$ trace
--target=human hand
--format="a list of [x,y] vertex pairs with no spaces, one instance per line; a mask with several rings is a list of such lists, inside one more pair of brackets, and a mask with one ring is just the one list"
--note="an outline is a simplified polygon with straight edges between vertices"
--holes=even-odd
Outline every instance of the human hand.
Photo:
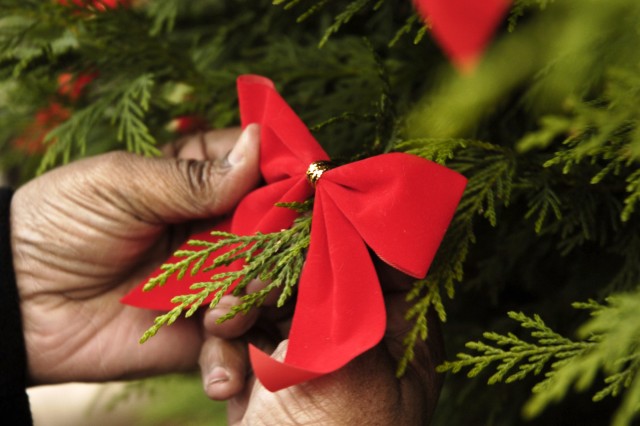
[[82,160],[44,174],[22,187],[15,193],[11,207],[12,250],[22,313],[31,384],[55,383],[69,381],[95,381],[134,377],[195,368],[202,342],[201,327],[197,321],[180,320],[143,346],[137,341],[158,313],[119,304],[119,299],[157,267],[190,233],[189,226],[178,223],[224,215],[258,182],[258,132],[256,126],[249,126],[238,140],[239,130],[216,131],[180,142],[165,149],[168,158],[146,158],[122,152],[111,153]]
[[[205,391],[210,398],[217,400],[227,400],[228,424],[233,426],[250,425],[344,425],[361,424],[386,426],[391,424],[406,425],[425,425],[429,423],[439,395],[442,379],[434,370],[443,360],[443,347],[436,316],[429,316],[429,336],[426,342],[419,341],[415,349],[415,358],[402,378],[395,377],[396,366],[404,351],[401,340],[412,325],[403,318],[408,306],[405,300],[409,278],[387,267],[378,267],[378,274],[385,293],[387,316],[387,329],[383,342],[334,373],[273,393],[265,389],[250,372],[247,347],[248,341],[266,351],[276,350],[272,356],[282,361],[286,352],[291,310],[270,308],[278,298],[271,298],[261,312],[256,309],[220,324],[216,321],[240,300],[235,296],[224,296],[216,309],[206,312],[204,320],[205,338],[200,363]],[[254,281],[248,288],[249,292],[258,290],[263,284]]]

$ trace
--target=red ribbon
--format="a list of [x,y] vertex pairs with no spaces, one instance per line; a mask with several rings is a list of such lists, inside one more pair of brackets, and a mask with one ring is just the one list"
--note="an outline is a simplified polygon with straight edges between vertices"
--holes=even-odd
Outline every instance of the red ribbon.
[[[416,156],[400,153],[390,153],[369,158],[325,171],[316,183],[309,250],[298,286],[298,295],[285,359],[282,364],[254,347],[249,348],[254,373],[268,390],[275,391],[335,371],[381,341],[386,327],[386,317],[383,296],[368,248],[386,263],[416,278],[424,277],[454,213],[466,184],[465,178],[446,168]],[[302,202],[314,195],[314,189],[305,176],[311,163],[329,159],[307,128],[276,91],[271,81],[263,77],[247,75],[237,79],[243,128],[252,123],[261,124],[261,169],[266,185],[249,194],[237,207],[230,228],[233,233],[244,235],[272,232],[291,226],[297,214],[293,210],[274,206],[279,202]],[[173,281],[147,294],[139,287],[124,299],[125,303],[147,308],[171,309],[170,297],[189,293],[188,285],[203,279],[201,274]],[[196,238],[212,240],[210,235],[200,234]]]
[[511,3],[511,0],[414,0],[417,10],[430,25],[434,36],[457,68],[464,72],[469,72],[475,67],[481,55]]

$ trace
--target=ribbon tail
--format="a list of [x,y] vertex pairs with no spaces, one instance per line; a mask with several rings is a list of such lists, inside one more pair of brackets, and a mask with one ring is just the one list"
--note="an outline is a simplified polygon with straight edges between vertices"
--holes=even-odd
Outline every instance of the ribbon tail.
[[256,376],[267,389],[274,391],[335,371],[380,342],[386,328],[386,316],[383,297],[374,266],[366,246],[356,230],[328,196],[319,189],[316,195],[309,251],[298,287],[298,297],[291,327],[287,352],[283,363],[273,359],[267,360],[268,356],[253,348],[251,359]]
[[324,375],[325,373],[311,371],[278,361],[260,350],[253,345],[249,345],[249,353],[252,366],[263,386],[270,391],[274,392]]
[[[146,279],[127,294],[119,300],[122,303],[140,308],[164,311],[169,311],[176,306],[170,301],[176,296],[196,293],[197,291],[190,288],[193,283],[200,282],[209,281],[214,272],[204,270],[207,265],[203,265],[196,273],[192,270],[187,272],[189,278],[179,279],[177,273],[171,275],[167,280],[164,285],[154,287],[152,291],[144,292],[144,286],[151,279],[165,272],[161,269],[157,269]],[[198,240],[210,242],[214,242],[220,239],[211,235],[211,231],[206,231],[190,236],[188,240]],[[225,220],[216,226],[213,230],[228,232],[230,229],[230,220]],[[179,262],[182,259],[174,255],[168,259],[163,263],[168,264]],[[177,250],[194,250],[194,247],[185,242]],[[223,254],[226,250],[222,249],[210,257],[211,261],[217,255]],[[213,298],[215,294],[211,294],[204,302],[204,304],[208,303]],[[221,272],[224,268],[216,271]]]

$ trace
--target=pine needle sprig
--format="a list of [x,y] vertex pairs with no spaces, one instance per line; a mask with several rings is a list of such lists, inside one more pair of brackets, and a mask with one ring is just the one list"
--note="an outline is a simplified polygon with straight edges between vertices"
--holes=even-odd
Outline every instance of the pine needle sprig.
[[593,301],[573,304],[574,308],[591,310],[592,318],[579,328],[578,336],[593,344],[591,349],[552,366],[552,370],[546,373],[546,379],[534,386],[533,395],[524,408],[525,414],[530,417],[535,416],[551,403],[562,399],[573,385],[579,391],[590,387],[600,371],[605,374],[605,387],[594,395],[593,400],[598,401],[607,396],[622,396],[622,400],[611,424],[615,426],[627,426],[640,412],[640,373],[640,322],[636,319],[640,308],[640,286],[632,293],[619,293],[608,297],[604,306]]
[[521,190],[530,192],[532,195],[527,201],[528,209],[525,214],[525,219],[530,219],[535,217],[534,228],[536,233],[541,234],[550,214],[552,214],[556,222],[561,221],[563,217],[562,206],[562,201],[557,193],[554,189],[548,174],[538,172],[538,176],[531,177],[522,184]]
[[[424,28],[421,21],[419,16],[415,12],[406,20],[404,25],[398,29],[395,35],[388,44],[389,48],[395,46],[403,36],[412,32],[417,25],[419,31]],[[414,38],[414,43],[418,43],[418,37],[417,34]]]
[[106,97],[101,100],[93,103],[82,109],[76,110],[70,118],[50,131],[45,137],[43,142],[48,147],[40,163],[37,173],[40,174],[60,163],[65,164],[77,155],[82,157],[86,151],[90,132],[95,129],[96,125],[100,122],[111,106],[111,98]]
[[[343,26],[347,24],[357,15],[362,13],[368,8],[375,12],[381,8],[385,0],[351,0],[344,8],[344,9],[333,18],[333,22],[324,32],[321,39],[318,44],[319,47],[323,47],[333,35],[340,31]],[[307,7],[306,11],[298,16],[297,21],[299,23],[303,22],[323,9],[332,0],[312,0],[315,2],[312,5]],[[292,9],[300,4],[303,0],[274,0],[273,5],[280,5],[284,4],[284,9]]]
[[590,311],[592,317],[578,329],[579,340],[571,340],[554,331],[546,325],[538,314],[530,317],[520,312],[509,312],[508,316],[519,323],[520,327],[529,330],[533,341],[524,340],[512,333],[503,334],[492,332],[483,333],[484,341],[470,341],[464,346],[474,353],[459,353],[455,361],[448,361],[437,367],[437,371],[457,373],[468,368],[467,377],[475,377],[492,367],[496,370],[488,379],[488,384],[511,383],[544,373],[544,379],[535,384],[532,390],[533,395],[524,407],[524,414],[528,417],[535,417],[551,403],[563,399],[573,386],[579,392],[591,386],[600,373],[604,374],[604,387],[593,395],[593,401],[600,401],[607,397],[622,396],[622,401],[613,419],[613,426],[627,426],[640,412],[640,323],[637,319],[637,313],[640,309],[640,287],[631,293],[620,293],[607,298],[607,304],[603,305],[592,300],[582,303],[574,303],[572,307]]
[[152,19],[152,23],[150,27],[149,34],[151,36],[157,36],[164,32],[170,33],[174,28],[180,5],[185,3],[183,1],[177,0],[165,0],[158,2],[150,2],[146,10],[147,15]]
[[349,3],[343,11],[335,17],[334,23],[327,28],[319,43],[319,47],[324,46],[331,36],[339,31],[341,27],[353,19],[355,15],[359,13],[366,7],[375,0],[356,0]]
[[98,100],[81,109],[76,110],[69,119],[49,131],[44,140],[47,147],[37,173],[42,173],[59,163],[66,164],[74,157],[85,155],[91,132],[111,115],[111,125],[117,125],[117,140],[125,142],[127,151],[149,156],[155,156],[159,155],[155,140],[144,121],[145,115],[149,108],[149,104],[154,83],[153,76],[144,73],[122,89],[112,92],[106,93]]
[[413,321],[413,325],[404,337],[402,343],[405,349],[396,369],[396,376],[400,377],[405,374],[408,366],[415,356],[415,349],[418,339],[425,341],[428,337],[428,314],[432,308],[436,311],[441,321],[446,321],[446,313],[440,292],[440,284],[430,276],[428,279],[420,280],[413,284],[412,288],[407,297],[407,301],[414,301],[418,299],[406,313],[404,318],[408,321]]
[[117,138],[120,142],[124,140],[128,151],[149,156],[155,156],[159,155],[159,151],[156,146],[156,142],[144,121],[145,114],[149,108],[150,95],[155,83],[152,74],[143,74],[132,81],[129,85],[123,92],[116,104],[114,110],[114,115],[112,119],[112,124],[117,124]]
[[71,50],[77,46],[77,41],[72,32],[65,28],[68,19],[61,14],[60,7],[51,2],[37,2],[33,4],[24,2],[18,6],[9,4],[0,6],[3,12],[0,18],[0,78],[10,77],[16,79],[24,76],[27,72],[42,71],[48,67],[49,63],[54,63]]
[[507,316],[520,323],[521,327],[532,330],[530,335],[538,342],[532,343],[522,340],[512,333],[504,335],[493,332],[483,332],[483,337],[491,343],[486,343],[482,341],[473,341],[466,344],[466,348],[478,353],[478,355],[472,355],[461,353],[457,355],[458,361],[447,361],[436,369],[440,372],[459,372],[463,369],[469,368],[468,377],[475,377],[491,365],[496,364],[496,372],[488,378],[488,384],[494,384],[500,382],[511,383],[518,380],[522,380],[530,374],[539,375],[552,360],[563,360],[580,355],[594,346],[594,342],[574,342],[562,336],[550,329],[538,315],[529,317],[520,312],[509,312]]
[[624,207],[620,214],[622,221],[628,221],[635,210],[635,206],[640,200],[640,172],[638,168],[640,156],[640,124],[638,120],[640,109],[636,101],[640,91],[640,77],[635,69],[614,69],[609,72],[607,89],[599,99],[588,101],[579,101],[575,99],[567,102],[569,114],[548,116],[542,119],[540,130],[528,134],[518,142],[518,148],[522,153],[534,149],[545,149],[561,141],[562,148],[555,151],[553,157],[544,163],[544,167],[551,168],[558,167],[565,174],[569,174],[576,168],[580,167],[592,173],[591,184],[596,185],[605,183],[607,178],[611,176],[624,178],[626,183],[626,195],[624,199]]
[[526,10],[536,6],[541,10],[544,10],[547,6],[556,0],[514,0],[509,16],[508,21],[508,30],[512,32],[515,28],[519,19],[525,14]]
[[450,138],[416,138],[400,141],[396,144],[395,149],[399,151],[417,155],[443,165],[449,160],[451,160],[456,152],[462,149],[467,148],[472,141],[466,139]]
[[[153,325],[143,335],[140,341],[144,342],[156,334],[162,326],[171,325],[181,316],[189,317],[193,315],[206,299],[213,295],[209,308],[215,308],[224,294],[228,293],[234,285],[232,293],[240,298],[240,303],[232,308],[229,313],[220,318],[220,322],[226,321],[239,313],[245,313],[254,308],[261,306],[267,296],[275,289],[282,289],[276,306],[281,307],[291,297],[299,279],[310,237],[311,216],[304,215],[295,220],[291,228],[278,232],[266,234],[259,233],[249,236],[241,236],[225,232],[215,231],[211,235],[221,238],[218,242],[190,241],[191,245],[201,250],[184,250],[176,252],[174,256],[184,258],[176,262],[163,265],[161,274],[149,280],[145,289],[164,284],[170,276],[175,275],[180,279],[188,272],[194,274],[199,271],[212,271],[221,266],[227,266],[237,262],[242,262],[241,269],[214,273],[209,280],[193,284],[190,289],[198,291],[191,294],[176,296],[171,301],[177,305],[170,311],[156,318]],[[252,280],[260,280],[267,283],[263,289],[252,293],[242,294],[246,287]],[[217,254],[222,247],[232,247],[228,252]],[[298,209],[304,209],[303,203],[296,203]]]

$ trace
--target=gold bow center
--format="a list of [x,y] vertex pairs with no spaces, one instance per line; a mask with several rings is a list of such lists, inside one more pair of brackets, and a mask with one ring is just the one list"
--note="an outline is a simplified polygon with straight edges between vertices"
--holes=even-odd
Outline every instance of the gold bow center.
[[333,167],[332,163],[329,161],[317,161],[310,164],[308,168],[306,173],[306,177],[311,186],[315,188],[319,179],[323,174],[325,172]]

